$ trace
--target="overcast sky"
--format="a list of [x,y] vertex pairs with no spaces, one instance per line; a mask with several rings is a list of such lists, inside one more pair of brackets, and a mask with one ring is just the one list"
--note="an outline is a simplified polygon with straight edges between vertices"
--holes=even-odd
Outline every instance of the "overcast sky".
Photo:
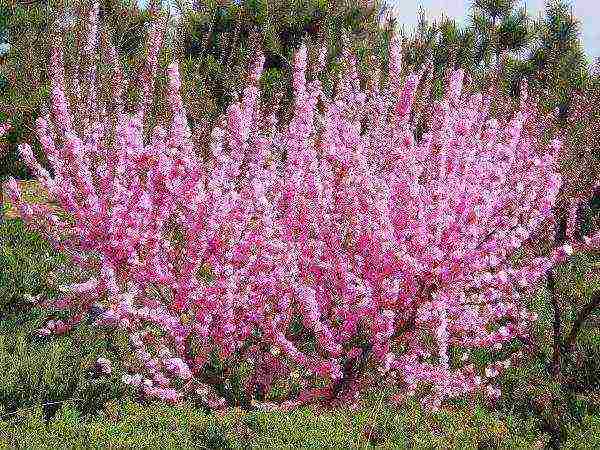
[[[423,8],[428,18],[438,18],[443,14],[453,18],[462,23],[466,22],[472,0],[418,0],[414,1],[400,0],[385,0],[393,9],[399,24],[404,24],[406,31],[412,30],[417,22],[419,10]],[[600,56],[600,0],[565,0],[567,4],[572,6],[574,14],[581,22],[582,39],[587,53],[591,61]],[[544,8],[545,0],[519,0],[520,5],[526,6],[528,13],[537,16]],[[147,0],[138,0],[141,6],[147,4]]]

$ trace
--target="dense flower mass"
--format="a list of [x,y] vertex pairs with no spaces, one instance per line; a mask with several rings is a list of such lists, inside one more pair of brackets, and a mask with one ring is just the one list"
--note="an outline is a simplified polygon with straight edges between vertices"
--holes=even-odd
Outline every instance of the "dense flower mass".
[[324,94],[319,80],[307,81],[307,50],[304,46],[294,55],[294,113],[290,123],[280,124],[260,106],[258,84],[264,59],[257,58],[241,100],[230,106],[220,125],[212,130],[209,156],[195,148],[181,96],[178,63],[168,66],[168,98],[173,120],[155,127],[148,143],[143,137],[143,124],[157,68],[160,24],[152,31],[143,100],[135,115],[122,111],[122,75],[111,48],[106,48],[106,59],[115,65],[114,92],[119,93],[114,105],[96,104],[95,95],[88,94],[90,126],[77,133],[73,128],[72,106],[66,101],[59,50],[54,53],[52,116],[38,119],[38,136],[55,172],[53,177],[36,162],[29,144],[19,146],[25,160],[68,217],[23,201],[13,179],[8,189],[23,218],[91,274],[79,284],[64,287],[60,303],[88,311],[96,301],[102,305],[96,324],[127,329],[140,369],[122,379],[149,395],[175,402],[190,392],[200,393],[215,408],[224,402],[208,389],[202,373],[211,357],[251,364],[248,392],[267,389],[279,379],[297,380],[299,394],[288,398],[287,406],[315,400],[353,400],[375,372],[410,395],[421,386],[432,386],[422,401],[435,408],[446,398],[479,391],[494,398],[500,394],[493,379],[513,362],[510,355],[482,369],[471,363],[470,349],[489,348],[500,350],[512,339],[525,336],[533,316],[519,300],[554,265],[573,251],[568,245],[515,267],[511,258],[536,230],[551,225],[552,209],[562,180],[554,168],[560,141],[545,148],[522,126],[532,113],[524,100],[512,117],[489,118],[490,96],[463,92],[463,71],[451,73],[444,98],[433,106],[430,131],[417,140],[411,112],[425,69],[402,78],[399,46],[396,42],[390,52],[392,71],[387,89],[360,90],[353,57],[346,53],[349,67],[333,99]]
[[11,127],[10,123],[3,123],[5,124],[0,124],[0,137],[4,136],[10,129]]

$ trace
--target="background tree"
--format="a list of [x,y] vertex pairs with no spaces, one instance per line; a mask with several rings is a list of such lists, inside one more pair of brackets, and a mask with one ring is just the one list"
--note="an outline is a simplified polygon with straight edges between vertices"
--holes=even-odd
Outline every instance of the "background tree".
[[531,54],[528,59],[534,68],[533,81],[548,90],[549,107],[558,107],[562,116],[566,116],[569,106],[569,100],[575,92],[581,92],[588,80],[589,67],[581,41],[581,26],[579,21],[572,13],[564,1],[552,0],[547,3],[544,16],[535,22],[536,38]]
[[265,71],[261,79],[263,101],[271,103],[276,93],[284,95],[279,117],[285,118],[292,100],[291,77],[291,59],[293,51],[304,41],[309,46],[309,59],[315,62],[321,45],[327,48],[326,66],[321,78],[328,92],[334,89],[337,76],[342,68],[338,61],[346,35],[352,49],[357,50],[359,58],[361,85],[365,85],[372,72],[371,61],[373,56],[384,57],[383,65],[387,64],[387,48],[391,31],[396,23],[380,20],[386,15],[387,7],[381,1],[369,2],[358,1],[336,2],[317,0],[298,2],[287,0],[268,1],[264,0],[248,0],[236,2],[223,1],[217,2],[174,2],[182,15],[176,31],[174,44],[177,57],[182,61],[182,74],[184,97],[193,102],[190,111],[190,121],[214,121],[240,92],[245,80],[245,72],[256,48],[260,48],[265,54]]
[[48,30],[46,16],[46,4],[42,2],[24,5],[5,1],[0,4],[0,26],[3,43],[5,47],[0,68],[0,122],[10,121],[12,125],[10,132],[3,138],[0,153],[0,178],[10,173],[25,177],[26,169],[18,161],[15,142],[31,136],[36,113],[49,95],[43,84],[47,79],[45,67],[47,66],[42,48],[46,47]]
[[525,12],[516,10],[516,0],[475,0],[472,5],[472,27],[476,35],[476,60],[488,70],[492,64],[497,64],[503,51],[516,52],[522,50],[529,42],[530,36]]
[[[21,178],[28,178],[30,174],[17,155],[17,143],[26,141],[33,143],[35,153],[44,160],[35,132],[35,121],[48,101],[50,86],[48,72],[50,46],[56,33],[66,40],[66,74],[68,78],[74,77],[76,68],[83,69],[81,56],[75,52],[76,42],[85,36],[85,12],[91,3],[81,0],[44,0],[32,2],[19,2],[4,0],[0,3],[0,36],[8,48],[5,52],[0,67],[0,121],[11,121],[12,129],[3,139],[0,149],[0,181],[9,174]],[[140,9],[135,0],[101,0],[100,5],[100,29],[109,28],[123,67],[126,71],[137,70],[140,63],[149,21],[155,13],[150,10]],[[77,74],[84,80],[84,73]],[[109,95],[109,86],[105,94]],[[132,86],[132,96],[135,90]]]

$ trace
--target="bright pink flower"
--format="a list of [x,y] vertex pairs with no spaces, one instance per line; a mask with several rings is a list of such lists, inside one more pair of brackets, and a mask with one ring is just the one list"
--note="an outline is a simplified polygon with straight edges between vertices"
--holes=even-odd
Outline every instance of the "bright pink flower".
[[[196,150],[180,91],[181,83],[177,63],[169,64],[167,93],[171,119],[147,133],[143,126],[156,71],[164,22],[151,29],[142,100],[133,117],[123,112],[123,82],[119,66],[115,66],[115,104],[92,107],[83,114],[91,126],[75,130],[66,96],[60,49],[52,52],[52,118],[37,120],[38,134],[55,172],[53,178],[37,163],[29,146],[19,147],[24,159],[71,219],[67,222],[46,208],[24,202],[15,180],[9,180],[7,192],[25,220],[85,268],[90,279],[64,288],[85,311],[98,296],[107,300],[106,310],[97,320],[97,324],[116,324],[129,333],[141,373],[123,379],[153,397],[176,403],[187,393],[186,388],[170,388],[161,368],[192,385],[214,354],[230,365],[236,355],[253,362],[252,381],[262,390],[296,372],[304,385],[299,399],[288,399],[287,406],[334,397],[351,399],[364,389],[361,378],[342,384],[348,361],[394,374],[385,382],[403,385],[408,394],[425,382],[435,386],[425,404],[437,409],[445,398],[482,391],[481,375],[465,366],[451,367],[448,350],[453,346],[493,348],[525,333],[533,317],[521,306],[518,287],[533,289],[549,267],[566,259],[576,248],[570,244],[514,267],[510,258],[535,232],[549,228],[561,180],[555,168],[559,141],[547,147],[530,125],[540,121],[524,100],[513,117],[489,118],[491,96],[463,93],[464,73],[451,71],[446,96],[425,115],[430,131],[416,138],[413,103],[426,68],[407,76],[401,88],[399,46],[392,44],[390,82],[384,90],[361,91],[354,58],[345,50],[349,67],[334,98],[326,96],[319,81],[306,81],[307,49],[303,46],[293,58],[294,105],[290,122],[275,124],[271,111],[260,109],[258,83],[264,58],[257,57],[241,100],[233,103],[210,134],[208,157]],[[206,393],[206,404],[221,408],[225,399]],[[94,8],[87,51],[95,50]],[[311,386],[309,374],[318,374],[327,387]],[[72,322],[47,325],[48,330],[67,330]],[[517,325],[490,332],[509,319]],[[114,48],[104,58],[116,63]],[[95,119],[98,108],[110,112]],[[95,105],[95,96],[89,93],[89,105]],[[485,374],[496,376],[493,366]]]

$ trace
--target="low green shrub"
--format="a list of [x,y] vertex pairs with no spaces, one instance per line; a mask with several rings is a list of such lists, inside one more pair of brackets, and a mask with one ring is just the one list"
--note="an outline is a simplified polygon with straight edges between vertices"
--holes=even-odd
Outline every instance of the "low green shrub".
[[[11,447],[46,448],[80,447],[91,448],[205,448],[209,449],[246,448],[457,448],[469,449],[490,448],[532,448],[543,443],[532,424],[500,416],[480,407],[472,409],[466,407],[429,414],[425,413],[417,403],[411,401],[401,409],[378,408],[377,394],[365,401],[358,411],[349,411],[343,408],[319,413],[305,407],[288,412],[245,412],[236,408],[222,415],[205,413],[188,404],[173,407],[154,403],[144,406],[130,400],[108,402],[103,411],[92,417],[83,417],[73,403],[65,403],[50,421],[46,422],[40,407],[19,412],[9,420],[0,421],[0,443]],[[585,426],[596,426],[593,418]]]
[[38,234],[26,230],[19,219],[8,219],[0,221],[0,414],[10,414],[20,409],[42,404],[50,404],[44,408],[45,417],[51,417],[63,401],[73,401],[74,407],[83,414],[94,412],[108,399],[122,397],[125,393],[118,370],[109,378],[95,378],[90,370],[98,357],[103,356],[112,357],[119,349],[114,338],[84,322],[66,335],[54,337],[40,337],[34,332],[50,319],[61,319],[65,313],[44,308],[35,303],[32,298],[49,299],[57,297],[59,285],[70,283],[77,274],[72,269],[66,257],[57,254]]
[[66,270],[68,261],[64,256],[56,254],[55,250],[37,233],[28,231],[19,219],[5,219],[0,221],[0,318],[4,327],[7,320],[13,320],[19,323],[21,314],[27,311],[31,304],[27,299],[30,295],[34,297],[40,295],[46,297],[56,295],[56,285],[68,282],[70,272]]

